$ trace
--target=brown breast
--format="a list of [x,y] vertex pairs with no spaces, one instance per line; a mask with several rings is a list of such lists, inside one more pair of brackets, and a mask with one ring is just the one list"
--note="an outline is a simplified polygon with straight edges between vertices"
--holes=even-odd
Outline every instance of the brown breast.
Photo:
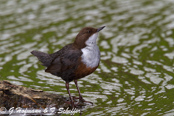
[[75,79],[79,79],[84,77],[94,72],[98,66],[92,68],[90,67],[86,67],[86,65],[82,62],[80,62],[75,72],[75,77],[76,75]]

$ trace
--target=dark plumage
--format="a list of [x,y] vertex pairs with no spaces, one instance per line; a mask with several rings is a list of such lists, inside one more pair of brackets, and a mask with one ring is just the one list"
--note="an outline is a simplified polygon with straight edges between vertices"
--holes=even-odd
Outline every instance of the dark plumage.
[[[89,47],[86,42],[90,38],[89,44],[92,46],[93,46],[93,41],[95,42],[96,41],[92,39],[96,39],[97,37],[96,32],[98,35],[98,32],[104,28],[104,26],[97,29],[89,27],[86,27],[81,30],[76,37],[74,43],[69,44],[64,47],[60,50],[52,54],[49,54],[38,51],[32,51],[31,53],[39,59],[43,66],[47,67],[45,71],[54,75],[62,78],[66,83],[66,87],[69,94],[72,106],[74,107],[74,104],[72,100],[71,95],[69,91],[69,82],[74,81],[77,87],[79,94],[79,98],[81,101],[85,101],[82,97],[80,93],[80,90],[78,89],[77,80],[90,74],[95,71],[99,64],[93,67],[91,67],[87,66],[86,62],[89,63],[83,58],[82,60],[82,55],[84,54],[82,51],[83,47],[84,48],[85,54],[89,52],[91,55],[91,52],[95,52],[95,50],[91,51],[85,48]],[[95,46],[97,46],[95,43],[94,46],[96,48]],[[90,41],[91,41],[92,41],[91,44]],[[94,34],[94,38],[93,36]]]

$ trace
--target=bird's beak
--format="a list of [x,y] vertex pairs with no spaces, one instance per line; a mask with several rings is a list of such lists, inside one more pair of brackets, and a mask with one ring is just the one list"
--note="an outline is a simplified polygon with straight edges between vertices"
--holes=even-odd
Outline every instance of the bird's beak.
[[103,26],[99,28],[98,27],[97,32],[98,32],[102,30],[105,26]]

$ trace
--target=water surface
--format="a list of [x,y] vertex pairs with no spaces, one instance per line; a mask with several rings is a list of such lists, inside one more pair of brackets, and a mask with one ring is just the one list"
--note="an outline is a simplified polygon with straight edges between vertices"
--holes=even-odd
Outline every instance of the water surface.
[[[52,53],[60,49],[67,44],[72,42],[80,29],[86,26],[99,27],[105,25],[105,29],[101,31],[98,41],[98,44],[101,51],[101,62],[99,68],[92,74],[78,81],[81,92],[85,99],[94,102],[94,106],[88,106],[83,109],[82,115],[87,116],[125,115],[142,116],[150,115],[155,116],[159,115],[170,116],[174,115],[174,101],[173,97],[174,85],[173,73],[174,51],[174,0],[119,0],[102,0],[84,1],[76,0],[72,1],[64,0],[39,0],[35,1],[27,0],[14,0],[8,1],[2,0],[0,3],[0,80],[8,80],[15,84],[51,92],[68,96],[64,81],[60,78],[44,72],[44,68],[35,57],[29,53],[33,50],[39,50],[45,52]],[[78,95],[73,81],[70,85],[72,95]]]

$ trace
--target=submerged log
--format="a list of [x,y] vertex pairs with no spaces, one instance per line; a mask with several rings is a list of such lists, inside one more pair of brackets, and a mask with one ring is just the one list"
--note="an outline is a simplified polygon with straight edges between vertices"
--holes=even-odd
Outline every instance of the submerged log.
[[66,109],[69,108],[71,109],[70,105],[67,100],[69,99],[61,95],[45,92],[41,90],[37,90],[21,86],[17,85],[15,85],[7,81],[0,81],[0,108],[6,108],[7,110],[13,107],[14,108],[19,108],[17,107],[23,108],[44,109],[44,108],[53,107],[58,108],[56,109],[62,108]]
[[67,98],[60,95],[51,93],[45,92],[41,90],[36,90],[29,88],[17,85],[11,84],[10,82],[6,81],[0,81],[0,107],[4,107],[9,108],[14,107],[31,108],[45,108],[49,106],[53,106],[57,108],[64,107],[69,107],[69,104],[67,104]]

